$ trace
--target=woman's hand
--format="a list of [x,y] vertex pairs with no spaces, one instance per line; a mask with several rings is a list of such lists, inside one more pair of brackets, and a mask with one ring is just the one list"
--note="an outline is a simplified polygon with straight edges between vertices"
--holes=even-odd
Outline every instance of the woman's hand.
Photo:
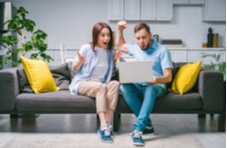
[[87,60],[79,53],[81,52],[77,52],[77,54],[79,62],[81,62],[83,63]]
[[82,65],[86,60],[79,52],[77,52],[78,60],[78,61],[74,66],[75,71],[76,70],[79,70],[80,69]]
[[121,57],[121,53],[122,53],[120,50],[114,49],[114,62],[115,62]]

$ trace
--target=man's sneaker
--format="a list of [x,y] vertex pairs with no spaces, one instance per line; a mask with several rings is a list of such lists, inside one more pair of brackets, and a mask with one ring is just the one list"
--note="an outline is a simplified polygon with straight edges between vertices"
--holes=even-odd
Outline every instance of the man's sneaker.
[[140,132],[136,130],[135,131],[134,130],[132,134],[131,132],[131,134],[133,142],[134,145],[137,146],[144,146],[144,140],[142,138],[142,132]]
[[112,125],[108,123],[107,122],[107,126],[110,132],[111,137],[114,138],[114,134],[112,130]]
[[110,133],[109,129],[107,127],[105,128],[101,128],[103,129],[99,128],[99,130],[96,132],[98,133],[100,138],[103,142],[112,143],[113,141],[113,140]]
[[147,127],[143,132],[143,134],[154,134],[154,128],[152,127],[151,129],[147,129]]

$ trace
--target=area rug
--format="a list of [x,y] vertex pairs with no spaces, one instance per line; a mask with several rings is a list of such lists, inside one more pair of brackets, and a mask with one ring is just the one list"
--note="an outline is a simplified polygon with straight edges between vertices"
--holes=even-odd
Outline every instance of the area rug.
[[[129,134],[116,134],[114,138],[114,143],[108,144],[110,143],[104,143],[99,139],[98,135],[94,133],[78,134],[64,134],[66,133],[60,134],[62,133],[56,134],[57,133],[51,134],[39,134],[28,133],[26,134],[18,134],[13,137],[4,147],[5,148],[101,148],[105,147],[112,148],[128,148],[133,147],[131,138]],[[187,134],[183,135],[144,135],[143,137],[145,141],[145,146],[143,147],[154,148],[182,148],[180,147],[189,148],[201,148],[203,147],[201,143],[197,140],[195,135],[191,134]]]

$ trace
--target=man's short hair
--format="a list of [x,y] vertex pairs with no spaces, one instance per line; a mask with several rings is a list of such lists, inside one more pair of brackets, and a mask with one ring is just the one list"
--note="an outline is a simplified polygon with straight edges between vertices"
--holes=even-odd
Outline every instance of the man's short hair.
[[145,29],[148,33],[152,33],[150,31],[150,27],[145,23],[141,23],[137,24],[134,28],[134,33],[136,33],[142,29],[145,28]]

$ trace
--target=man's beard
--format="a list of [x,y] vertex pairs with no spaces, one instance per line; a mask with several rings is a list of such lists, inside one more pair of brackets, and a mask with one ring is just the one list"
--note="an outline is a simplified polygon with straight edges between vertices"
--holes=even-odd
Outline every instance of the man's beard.
[[140,47],[141,49],[145,51],[146,49],[147,51],[148,47],[149,49],[152,44],[153,43],[152,40],[150,40],[146,48],[144,48],[144,49]]

